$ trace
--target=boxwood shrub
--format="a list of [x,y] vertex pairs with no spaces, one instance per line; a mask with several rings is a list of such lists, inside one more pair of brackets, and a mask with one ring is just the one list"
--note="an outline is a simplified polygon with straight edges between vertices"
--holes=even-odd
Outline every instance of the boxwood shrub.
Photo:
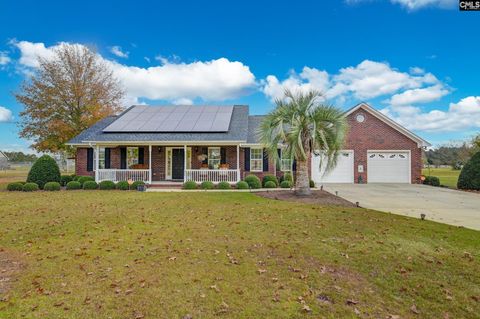
[[105,181],[100,182],[99,185],[98,184],[100,190],[113,190],[117,187],[115,187],[115,183],[112,181],[105,180]]
[[258,189],[261,188],[261,183],[259,178],[255,175],[249,175],[245,177],[244,181],[248,184],[250,188],[254,189]]
[[265,175],[262,180],[262,184],[265,188],[266,183],[270,181],[274,182],[276,186],[276,188],[279,184],[279,182],[276,176],[272,175]]
[[86,190],[92,190],[97,189],[98,185],[95,181],[85,181],[83,184],[83,189]]
[[286,180],[282,181],[280,184],[281,188],[290,188],[292,187],[292,183],[290,181]]
[[56,182],[60,183],[61,180],[59,167],[53,158],[47,155],[43,155],[38,159],[35,162],[32,166],[28,174],[27,179],[27,183],[37,183],[41,189],[47,182]]
[[213,182],[209,181],[206,181],[202,182],[200,186],[202,190],[203,189],[207,190],[209,189],[213,189],[214,187],[214,186]]
[[464,165],[458,179],[457,186],[459,189],[474,190],[480,190],[480,152],[478,152],[472,156],[470,160]]
[[60,182],[61,186],[66,186],[67,183],[73,180],[72,176],[70,175],[62,175],[60,179],[61,180]]
[[436,186],[440,186],[440,181],[438,177],[434,176],[426,176],[424,182],[423,180],[423,184],[427,185]]
[[231,187],[230,183],[226,182],[221,182],[218,184],[218,188],[221,189],[231,189]]
[[88,181],[95,181],[95,179],[93,177],[89,176],[79,176],[77,180],[83,187],[83,184]]
[[243,181],[239,181],[236,185],[237,189],[249,189],[249,186],[247,182]]
[[138,186],[140,185],[144,185],[146,184],[142,181],[136,181],[132,183],[131,189],[133,190],[137,190]]
[[71,181],[67,183],[66,188],[68,190],[77,190],[82,188],[82,184],[81,186],[80,182],[76,181]]
[[195,189],[197,188],[197,184],[193,181],[186,181],[183,185],[183,189],[185,189],[190,190]]
[[43,190],[48,191],[60,191],[61,187],[60,183],[56,182],[49,182],[45,184]]
[[22,190],[25,192],[29,192],[38,191],[39,189],[39,185],[36,183],[25,183],[23,186]]
[[271,181],[267,181],[264,186],[264,188],[276,188],[277,186],[277,184],[275,182]]
[[119,190],[128,190],[130,189],[129,185],[127,181],[121,181],[116,184],[116,188]]
[[293,176],[290,172],[286,172],[282,177],[281,175],[280,182],[287,180],[285,181],[291,181],[289,182],[293,183]]
[[9,183],[7,186],[7,190],[10,191],[22,191],[23,189],[23,184],[19,182],[12,182],[14,183]]

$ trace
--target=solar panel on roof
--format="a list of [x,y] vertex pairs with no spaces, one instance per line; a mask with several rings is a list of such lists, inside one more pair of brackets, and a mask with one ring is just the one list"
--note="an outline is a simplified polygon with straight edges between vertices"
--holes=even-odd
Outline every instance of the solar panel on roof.
[[233,106],[174,106],[152,107],[142,105],[140,106],[134,106],[103,130],[105,132],[224,132],[228,131],[233,111]]

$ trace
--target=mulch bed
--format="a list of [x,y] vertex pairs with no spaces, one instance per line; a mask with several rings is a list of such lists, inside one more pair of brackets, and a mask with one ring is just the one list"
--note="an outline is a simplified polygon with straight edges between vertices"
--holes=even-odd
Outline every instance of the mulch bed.
[[327,206],[331,205],[349,207],[354,207],[356,205],[340,197],[334,195],[322,190],[312,190],[312,195],[304,197],[295,195],[294,191],[289,190],[281,191],[275,190],[277,191],[265,191],[255,193],[259,196],[272,199],[288,201],[323,205]]
[[4,249],[0,248],[0,302],[9,299],[7,294],[9,291],[13,282],[16,278],[17,273],[21,270],[21,263]]

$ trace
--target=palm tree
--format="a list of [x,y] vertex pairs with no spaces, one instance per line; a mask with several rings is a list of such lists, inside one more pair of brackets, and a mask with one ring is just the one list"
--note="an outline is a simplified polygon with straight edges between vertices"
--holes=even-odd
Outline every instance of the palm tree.
[[304,93],[299,91],[294,93],[286,89],[284,99],[276,99],[276,108],[268,114],[261,124],[259,132],[261,141],[270,156],[279,160],[278,151],[279,145],[283,146],[282,158],[289,158],[292,162],[296,159],[296,175],[295,184],[296,194],[302,196],[312,195],[309,184],[308,164],[309,154],[323,152],[321,166],[325,166],[325,172],[329,171],[336,166],[338,154],[343,145],[346,132],[346,122],[343,112],[335,107],[321,104],[321,94],[314,90]]

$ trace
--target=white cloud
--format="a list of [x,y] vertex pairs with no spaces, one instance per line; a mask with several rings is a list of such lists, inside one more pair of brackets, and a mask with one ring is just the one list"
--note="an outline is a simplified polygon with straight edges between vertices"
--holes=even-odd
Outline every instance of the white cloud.
[[431,73],[424,73],[420,75],[401,72],[390,67],[388,63],[365,60],[356,66],[352,66],[340,69],[337,74],[330,76],[327,72],[313,68],[304,67],[300,75],[292,71],[287,79],[281,81],[273,75],[268,75],[264,84],[263,91],[269,98],[273,100],[282,96],[284,89],[299,90],[317,89],[325,94],[326,98],[338,98],[349,94],[358,99],[368,99],[390,94],[392,94],[402,89],[408,89],[419,88],[426,84],[435,84],[439,82],[437,78]]
[[[398,4],[410,11],[413,11],[425,8],[432,7],[444,9],[451,9],[458,5],[458,1],[454,0],[390,0],[390,2],[394,4]],[[367,2],[374,2],[371,0],[346,0],[345,2],[349,4],[355,4]]]
[[[221,58],[209,61],[198,61],[190,63],[173,62],[165,59],[162,65],[145,68],[125,65],[99,56],[105,63],[111,67],[115,75],[125,87],[127,95],[126,101],[138,101],[141,97],[153,100],[160,100],[177,101],[183,99],[193,100],[198,99],[206,101],[218,101],[236,98],[247,93],[256,87],[255,77],[248,67],[239,61],[230,61],[225,58]],[[21,66],[32,68],[38,67],[38,56],[48,58],[53,56],[53,51],[59,44],[47,47],[42,43],[34,43],[26,41],[16,41],[12,43],[20,50],[21,56],[19,62]]]
[[2,106],[0,106],[0,122],[9,122],[13,120],[13,115],[11,111],[11,110],[8,109]]
[[172,101],[173,104],[178,105],[193,105],[193,101],[190,99],[185,98],[182,98]]
[[1,51],[0,52],[0,66],[3,66],[11,62],[11,58],[8,56],[7,52]]
[[110,52],[116,56],[122,58],[128,58],[129,54],[129,52],[127,51],[123,51],[121,47],[119,46],[114,46],[110,48]]
[[439,100],[445,95],[449,94],[449,90],[445,89],[442,85],[438,84],[436,85],[422,88],[407,90],[401,93],[393,95],[389,101],[386,101],[393,106],[404,105],[408,105],[422,103],[427,103]]
[[420,108],[409,106],[398,106],[394,108],[388,108],[382,111],[402,125],[410,129],[432,132],[440,132],[463,131],[472,128],[476,128],[480,127],[480,96],[469,96],[456,103],[450,103],[449,107],[447,111],[433,110],[426,112],[422,112]]

